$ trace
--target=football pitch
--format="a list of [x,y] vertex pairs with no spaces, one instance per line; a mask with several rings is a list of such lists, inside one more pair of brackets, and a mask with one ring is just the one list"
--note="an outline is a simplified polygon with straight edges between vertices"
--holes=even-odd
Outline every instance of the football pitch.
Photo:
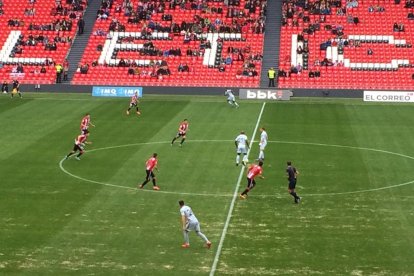
[[[0,275],[414,275],[414,115],[413,106],[402,104],[365,104],[359,99],[294,99],[289,102],[240,101],[238,110],[228,105],[225,97],[205,96],[144,96],[140,104],[142,115],[125,115],[130,99],[93,98],[85,94],[26,94],[23,99],[0,96]],[[265,179],[257,179],[257,184],[245,201],[237,196],[246,185],[246,170],[241,166],[235,166],[235,137],[244,130],[252,144],[248,159],[253,163],[259,152],[259,127],[265,127],[269,137],[263,168]],[[212,242],[212,249],[205,248],[202,240],[192,232],[190,236],[191,248],[181,249],[182,239],[178,200],[184,200],[194,211],[201,224],[201,229]],[[73,148],[74,140],[79,133],[80,120],[89,111],[93,126],[85,153],[78,162],[75,158],[63,159]],[[145,179],[145,162],[154,153],[158,153],[157,181],[161,191],[152,191],[150,182],[143,190],[136,187]],[[296,205],[287,191],[286,163],[290,159],[299,172],[297,191],[303,201]],[[181,120],[188,118],[190,125],[185,143],[180,147],[178,141],[170,146]]]

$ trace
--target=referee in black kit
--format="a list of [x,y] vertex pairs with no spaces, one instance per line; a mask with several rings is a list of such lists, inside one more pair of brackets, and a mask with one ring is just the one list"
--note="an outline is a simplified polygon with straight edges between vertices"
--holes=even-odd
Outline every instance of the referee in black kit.
[[291,161],[287,161],[287,168],[286,170],[289,182],[288,189],[289,194],[293,196],[294,197],[294,201],[297,205],[300,202],[301,198],[296,194],[295,190],[297,179],[297,177],[299,173],[296,169],[296,168],[292,166],[292,162]]

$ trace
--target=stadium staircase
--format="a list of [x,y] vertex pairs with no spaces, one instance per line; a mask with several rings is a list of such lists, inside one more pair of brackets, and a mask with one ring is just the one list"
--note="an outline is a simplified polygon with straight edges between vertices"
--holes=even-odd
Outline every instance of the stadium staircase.
[[264,37],[264,47],[262,67],[260,87],[268,87],[268,80],[267,73],[270,68],[273,67],[277,73],[279,62],[279,56],[280,40],[281,26],[282,16],[281,12],[282,2],[280,1],[268,1],[266,20],[266,27]]
[[[96,20],[97,11],[99,10],[101,2],[100,0],[88,0],[88,6],[85,11],[83,16],[85,23],[84,33],[81,35],[77,34],[75,38],[70,51],[67,57],[69,64],[70,64],[68,78],[69,82],[73,77],[75,73],[80,62],[86,47],[87,47],[89,38],[92,33],[94,24]],[[77,31],[77,25],[76,28]]]

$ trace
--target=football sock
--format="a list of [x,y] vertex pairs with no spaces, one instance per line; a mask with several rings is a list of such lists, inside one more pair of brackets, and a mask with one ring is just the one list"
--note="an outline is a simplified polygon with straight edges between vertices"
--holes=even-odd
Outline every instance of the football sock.
[[175,142],[176,138],[173,138],[172,142],[170,143],[173,144]]
[[238,164],[240,160],[240,155],[237,155],[236,158],[236,163]]
[[72,152],[70,153],[66,156],[67,158],[73,155],[75,153]]
[[299,199],[299,198],[296,193],[297,192],[290,192],[290,193],[294,198],[295,200]]
[[185,138],[183,138],[180,143],[180,144],[184,144],[183,143],[185,140]]
[[146,180],[141,184],[142,186],[142,187],[146,185],[146,184],[150,181]]
[[237,102],[234,102],[234,104],[236,107],[240,107],[239,106]]
[[83,153],[81,152],[77,155],[78,159]]
[[244,155],[243,157],[243,161],[246,162],[248,161],[247,156],[248,155]]
[[264,159],[264,151],[260,150],[259,157],[259,159]]
[[152,179],[153,186],[156,186],[156,179]]
[[184,242],[188,244],[189,244],[189,237],[188,232],[184,230],[183,232],[184,238]]
[[200,237],[207,243],[209,241],[205,235],[201,232],[196,232],[196,234]]
[[242,195],[247,195],[247,194],[249,190],[249,189],[246,188],[241,194]]

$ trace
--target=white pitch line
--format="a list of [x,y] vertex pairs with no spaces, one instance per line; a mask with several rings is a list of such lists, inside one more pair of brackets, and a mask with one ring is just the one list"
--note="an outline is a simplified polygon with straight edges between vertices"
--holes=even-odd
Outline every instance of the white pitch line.
[[[119,185],[108,183],[93,180],[81,177],[71,173],[68,171],[63,167],[63,162],[65,161],[65,157],[59,162],[59,166],[62,171],[70,176],[71,176],[79,180],[92,183],[97,184],[104,186],[113,187],[130,190],[139,191],[138,190],[137,188],[126,186]],[[219,194],[197,193],[181,192],[165,191],[142,190],[141,190],[140,188],[139,192],[149,192],[167,194],[182,195],[199,196],[220,197],[229,197],[232,195],[228,194]]]
[[[400,153],[393,152],[379,149],[360,147],[345,145],[328,144],[307,142],[271,140],[268,143],[292,144],[316,146],[331,147],[344,148],[370,151],[388,154],[414,160],[414,157]],[[369,189],[343,192],[320,193],[308,194],[304,194],[302,195],[308,197],[313,196],[333,196],[372,192],[389,189],[410,185],[414,183],[414,180],[406,182],[392,185]],[[59,166],[62,171],[70,176],[83,181],[110,187],[125,189],[136,190],[135,188],[92,180],[75,175],[64,169],[63,164],[64,158],[59,162]],[[141,190],[144,192],[151,192],[168,194],[183,195],[205,196],[216,197],[232,197],[232,194],[220,194],[198,193],[179,192],[167,191],[163,191]],[[122,145],[110,146],[88,150],[86,153],[103,150],[143,145],[160,144],[166,144],[171,142],[169,141],[159,141],[157,142],[145,142],[126,144]],[[261,197],[265,198],[270,197],[283,197],[284,194],[270,194],[265,195],[255,194],[249,197]],[[192,140],[188,143],[195,142],[233,142],[233,140]]]
[[[241,181],[242,178],[244,173],[244,167],[242,166],[236,185],[235,191],[234,191],[232,199],[227,216],[219,243],[213,263],[210,272],[209,276],[214,276],[214,275],[216,271],[221,252],[231,219],[235,204],[236,200],[237,199]],[[266,104],[264,101],[257,120],[253,134],[251,139],[251,144],[247,153],[247,158],[249,157],[250,151],[253,145],[255,136]]]

